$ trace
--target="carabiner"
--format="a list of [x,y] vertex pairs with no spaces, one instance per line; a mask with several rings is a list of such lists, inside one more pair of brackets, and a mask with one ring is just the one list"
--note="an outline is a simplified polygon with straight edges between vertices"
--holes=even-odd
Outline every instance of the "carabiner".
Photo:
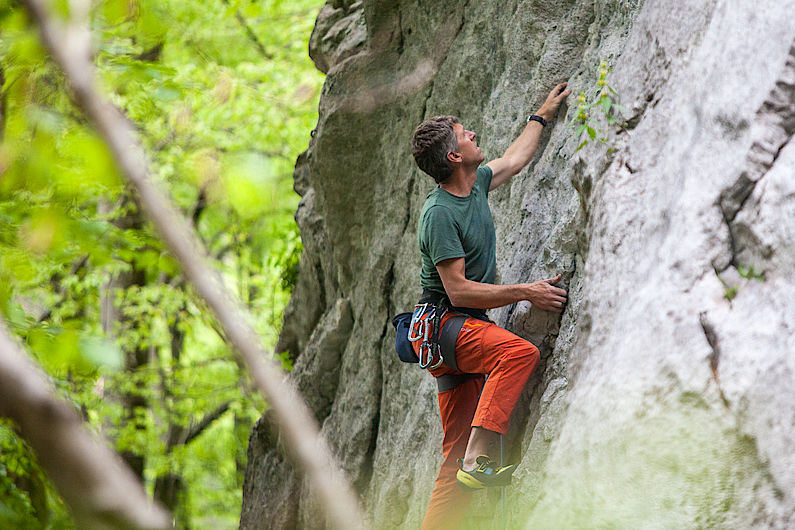
[[[436,349],[439,355],[439,359],[438,362],[428,368],[430,370],[436,369],[437,368],[442,365],[444,360],[442,355],[440,349],[439,345],[436,345]],[[432,360],[433,356],[431,356]]]
[[427,319],[421,319],[427,308],[428,304],[425,304],[418,304],[415,308],[413,312],[408,334],[408,339],[410,342],[414,342],[423,338],[424,331],[423,326],[427,327]]

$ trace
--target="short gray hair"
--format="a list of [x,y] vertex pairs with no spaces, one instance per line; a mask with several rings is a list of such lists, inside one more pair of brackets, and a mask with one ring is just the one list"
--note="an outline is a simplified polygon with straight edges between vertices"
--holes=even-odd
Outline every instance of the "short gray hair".
[[459,150],[457,138],[452,125],[461,123],[456,116],[446,115],[433,117],[423,122],[415,129],[412,139],[412,149],[414,158],[420,169],[431,176],[438,183],[442,183],[452,175],[452,168],[447,157],[448,153]]

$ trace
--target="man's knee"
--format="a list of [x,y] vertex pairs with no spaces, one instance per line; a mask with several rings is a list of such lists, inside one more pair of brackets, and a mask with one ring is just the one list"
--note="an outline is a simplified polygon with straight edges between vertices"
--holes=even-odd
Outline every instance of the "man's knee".
[[504,356],[513,359],[522,360],[530,364],[535,364],[540,358],[540,351],[534,344],[524,339],[517,337],[516,339],[504,345]]

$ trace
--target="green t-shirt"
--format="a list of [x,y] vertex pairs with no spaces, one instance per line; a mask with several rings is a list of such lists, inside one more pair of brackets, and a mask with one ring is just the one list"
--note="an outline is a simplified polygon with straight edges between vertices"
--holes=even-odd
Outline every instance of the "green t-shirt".
[[469,196],[459,197],[437,187],[428,196],[422,210],[419,223],[418,238],[422,261],[420,283],[422,288],[444,293],[443,284],[435,265],[446,259],[465,257],[465,276],[469,280],[485,283],[494,283],[496,276],[496,239],[493,221],[487,199],[487,195],[493,174],[488,165],[477,169],[477,180]]

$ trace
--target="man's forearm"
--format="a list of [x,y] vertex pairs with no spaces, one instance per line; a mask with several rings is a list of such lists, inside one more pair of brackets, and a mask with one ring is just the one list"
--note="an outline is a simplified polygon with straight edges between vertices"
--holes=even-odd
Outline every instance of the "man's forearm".
[[468,280],[465,277],[465,265],[464,258],[455,258],[440,262],[437,266],[445,290],[453,306],[486,309],[504,306],[523,300],[528,300],[536,307],[543,310],[560,311],[566,299],[566,290],[553,286],[561,280],[560,273],[557,277],[530,283],[524,283],[505,285],[496,285]]
[[527,299],[530,294],[530,284],[495,285],[467,280],[452,288],[446,289],[451,302],[455,307],[466,307],[484,309],[489,309],[508,305],[518,301]]
[[[531,161],[537,149],[543,127],[538,121],[530,121],[526,125],[523,131],[520,135],[511,145],[506,151],[503,157],[508,160],[512,168],[512,173],[516,174]],[[546,115],[538,114],[546,119]]]

